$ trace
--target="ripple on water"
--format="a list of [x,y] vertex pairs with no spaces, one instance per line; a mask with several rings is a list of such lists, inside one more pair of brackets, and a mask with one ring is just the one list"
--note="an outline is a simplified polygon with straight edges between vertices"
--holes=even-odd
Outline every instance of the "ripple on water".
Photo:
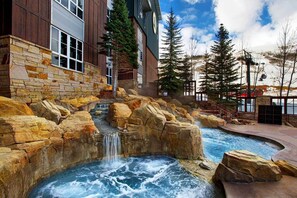
[[62,173],[56,175],[40,183],[29,195],[30,198],[37,197],[47,198],[60,197],[66,198],[87,197],[91,198],[104,197],[163,197],[165,198],[170,197],[185,197],[189,198],[194,197],[221,197],[220,192],[211,185],[190,175],[182,168],[181,168],[176,160],[168,157],[159,156],[155,157],[142,157],[121,159],[121,165],[108,169],[102,161],[92,163],[70,169]]

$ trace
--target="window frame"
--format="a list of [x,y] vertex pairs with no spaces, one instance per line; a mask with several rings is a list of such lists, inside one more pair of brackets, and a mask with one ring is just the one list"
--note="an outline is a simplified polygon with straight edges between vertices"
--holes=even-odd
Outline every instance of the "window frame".
[[[77,72],[85,73],[84,72],[84,64],[83,60],[84,60],[83,54],[84,50],[83,41],[82,41],[58,28],[54,26],[51,26],[51,33],[50,44],[50,48],[52,52],[52,59],[53,59],[53,56],[58,56],[58,64],[53,63],[53,61],[52,61],[52,65],[56,66],[60,68],[71,70]],[[66,35],[67,37],[67,51],[66,55],[62,54],[61,51],[61,38],[62,33]],[[53,29],[57,30],[58,32],[58,48],[57,52],[52,49]],[[74,39],[75,41],[76,46],[75,51],[76,55],[74,59],[74,57],[71,57],[71,39]],[[67,62],[67,67],[62,66],[61,63],[61,58],[66,58]],[[74,69],[72,69],[70,64],[73,60],[75,63]],[[78,59],[78,51],[82,52],[81,53],[81,59],[82,60]],[[81,64],[81,70],[78,70],[78,64]],[[81,44],[81,50],[79,49],[78,48],[80,42]]]
[[[62,0],[55,0],[56,2],[66,9],[72,14],[78,18],[79,19],[83,21],[84,21],[84,0],[67,0],[68,2],[67,8],[63,3],[62,5]],[[75,8],[75,12],[74,14],[71,8],[72,4],[74,5],[76,9]],[[82,3],[81,8],[79,5],[79,1],[83,2]],[[79,9],[80,10],[82,15],[81,14],[81,18],[78,13],[79,13]]]

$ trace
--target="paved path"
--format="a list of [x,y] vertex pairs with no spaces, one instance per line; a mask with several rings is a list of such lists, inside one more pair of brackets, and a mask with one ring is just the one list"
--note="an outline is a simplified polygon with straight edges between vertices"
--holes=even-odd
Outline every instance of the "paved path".
[[[229,124],[223,128],[226,130],[236,133],[251,135],[267,138],[275,141],[281,144],[285,148],[280,151],[274,156],[272,158],[273,161],[280,160],[285,160],[294,165],[297,166],[297,128],[287,127],[289,126],[271,125],[262,124],[250,125],[235,125]],[[297,198],[297,178],[286,176],[284,176],[281,181],[277,182],[263,183],[239,184],[231,183],[224,183],[225,192],[228,198],[260,198],[264,197],[275,198]]]

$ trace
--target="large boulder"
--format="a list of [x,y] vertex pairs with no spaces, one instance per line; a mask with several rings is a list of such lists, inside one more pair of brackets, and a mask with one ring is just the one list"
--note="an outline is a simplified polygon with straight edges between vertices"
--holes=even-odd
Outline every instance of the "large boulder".
[[201,133],[198,127],[194,125],[188,123],[174,122],[166,122],[162,135],[163,149],[170,155],[180,159],[195,159],[202,158],[203,156],[203,150],[202,146]]
[[59,124],[61,118],[64,119],[66,118],[71,114],[70,111],[63,107],[55,104],[49,101],[45,100],[44,101],[36,103],[32,103],[30,106],[33,111],[37,116],[47,118],[45,119],[53,121],[57,124]]
[[116,93],[117,97],[122,98],[123,98],[127,97],[127,93],[124,88],[118,87]]
[[126,125],[128,119],[132,113],[132,112],[128,105],[123,103],[114,103],[110,105],[109,108],[107,119],[107,120],[111,125],[111,126],[115,127],[119,127],[124,128]]
[[222,161],[219,165],[214,176],[214,181],[235,182],[247,183],[254,182],[270,182],[279,181],[282,177],[281,171],[277,165],[271,161],[266,160],[250,152],[241,150],[232,151],[225,153]]
[[26,143],[36,141],[40,141],[49,139],[53,137],[57,137],[60,138],[62,133],[61,129],[53,122],[40,117],[34,116],[13,116],[9,117],[4,117],[0,118],[0,146],[7,146],[15,144]]
[[198,119],[199,119],[202,125],[206,127],[215,128],[222,126],[225,126],[227,122],[223,119],[217,117],[213,115],[200,115]]
[[124,154],[128,156],[131,155],[163,154],[164,154],[183,159],[197,159],[203,157],[200,129],[196,126],[188,123],[183,123],[176,121],[174,115],[151,104],[148,104],[134,110],[131,116],[129,117],[127,127],[127,133],[122,133]]
[[24,103],[13,100],[12,99],[0,96],[0,117],[4,117],[18,115],[34,115],[33,111]]
[[90,141],[95,133],[99,132],[95,125],[89,112],[85,111],[78,111],[73,114],[66,119],[62,121],[60,125],[59,126],[63,131],[63,137],[65,141],[74,140],[83,141],[81,142],[86,142]]

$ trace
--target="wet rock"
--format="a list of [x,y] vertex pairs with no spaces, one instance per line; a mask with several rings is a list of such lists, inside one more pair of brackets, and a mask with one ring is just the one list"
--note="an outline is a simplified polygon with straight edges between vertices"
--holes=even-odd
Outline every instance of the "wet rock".
[[270,182],[279,181],[282,177],[281,172],[278,166],[271,161],[266,160],[250,152],[246,151],[236,150],[238,151],[232,151],[225,153],[222,161],[219,165],[217,169],[214,177],[214,181],[237,182],[247,183],[254,182]]
[[128,120],[128,119],[132,113],[132,112],[128,105],[123,103],[114,103],[110,105],[109,108],[107,119],[111,126],[116,127],[120,127],[125,128],[126,124]]
[[283,175],[287,175],[295,177],[297,177],[297,167],[291,164],[284,160],[279,160],[274,163],[280,168]]
[[34,115],[33,111],[24,103],[13,100],[12,99],[0,96],[0,117],[4,117],[18,115]]
[[200,115],[200,110],[194,110],[191,112],[191,116],[195,119],[199,119]]

